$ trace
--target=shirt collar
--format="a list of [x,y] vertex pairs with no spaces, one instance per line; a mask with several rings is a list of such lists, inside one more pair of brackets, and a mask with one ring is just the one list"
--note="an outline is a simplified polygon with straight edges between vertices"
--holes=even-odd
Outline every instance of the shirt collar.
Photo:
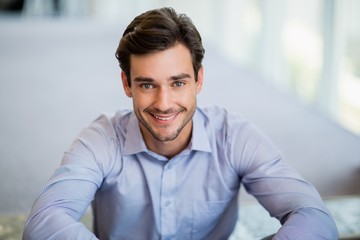
[[[142,152],[146,152],[148,151],[142,136],[138,120],[134,112],[132,112],[129,117],[129,120],[126,127],[125,142],[124,147],[124,151],[123,151],[125,155],[130,155]],[[192,138],[189,146],[189,150],[194,150],[207,152],[211,152],[211,148],[209,140],[205,127],[205,119],[198,109],[197,109],[193,117],[193,121]]]
[[195,150],[207,152],[211,152],[211,147],[206,129],[205,128],[205,118],[198,109],[197,109],[193,117],[193,122],[192,137],[190,145],[191,150]]
[[129,119],[126,128],[125,138],[124,151],[123,151],[125,155],[129,155],[134,154],[141,152],[146,152],[147,148],[143,139],[140,129],[138,120],[134,112],[132,112],[129,117]]

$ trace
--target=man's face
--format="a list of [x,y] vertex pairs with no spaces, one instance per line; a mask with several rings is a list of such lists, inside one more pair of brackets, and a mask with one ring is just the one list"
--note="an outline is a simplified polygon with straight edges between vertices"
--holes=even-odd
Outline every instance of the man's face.
[[191,133],[192,125],[192,118],[196,108],[196,95],[200,92],[203,80],[202,67],[199,71],[198,76],[198,80],[196,83],[190,51],[180,43],[169,49],[144,55],[132,55],[130,59],[131,63],[130,75],[131,77],[131,86],[128,86],[126,76],[122,73],[123,84],[126,95],[133,98],[133,103],[134,111],[140,123],[140,127],[146,143],[156,140],[161,142],[170,141],[177,139],[188,139]]

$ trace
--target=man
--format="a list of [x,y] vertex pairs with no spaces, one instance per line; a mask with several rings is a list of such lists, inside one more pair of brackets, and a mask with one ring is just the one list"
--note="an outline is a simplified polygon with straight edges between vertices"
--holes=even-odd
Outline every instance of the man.
[[[216,239],[227,239],[234,229],[238,214],[238,195],[241,184],[275,217],[279,219],[283,225],[275,235],[273,239],[337,239],[338,235],[334,221],[326,209],[319,195],[312,185],[301,178],[297,172],[285,163],[281,154],[275,147],[256,127],[237,116],[215,107],[197,108],[196,97],[201,90],[203,82],[202,62],[204,51],[199,33],[187,16],[178,14],[169,7],[146,12],[135,18],[125,30],[116,53],[122,72],[122,82],[125,94],[133,100],[133,110],[121,110],[112,116],[102,115],[83,131],[65,154],[61,164],[35,202],[24,231],[23,239]],[[91,202],[94,215],[94,234],[78,222]]]

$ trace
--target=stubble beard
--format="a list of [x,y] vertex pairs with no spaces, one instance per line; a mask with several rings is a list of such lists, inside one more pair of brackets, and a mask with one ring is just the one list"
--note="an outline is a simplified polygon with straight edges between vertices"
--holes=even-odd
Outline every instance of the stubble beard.
[[[157,114],[167,114],[177,112],[178,114],[177,118],[178,117],[183,114],[185,113],[186,115],[185,119],[181,122],[180,126],[173,132],[169,132],[163,135],[164,134],[157,133],[153,127],[145,120],[140,112],[140,110],[137,110],[137,117],[141,125],[144,127],[149,131],[153,138],[160,142],[163,142],[172,141],[176,139],[185,127],[192,119],[195,113],[196,109],[196,103],[188,110],[182,106],[179,110],[168,110],[165,112],[150,109],[146,108],[147,109],[143,110],[143,114],[147,114],[151,115],[156,113]],[[169,126],[165,125],[161,128],[166,128]]]

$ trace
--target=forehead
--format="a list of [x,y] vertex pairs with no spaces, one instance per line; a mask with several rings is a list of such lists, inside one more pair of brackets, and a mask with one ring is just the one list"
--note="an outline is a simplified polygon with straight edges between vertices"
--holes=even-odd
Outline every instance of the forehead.
[[140,76],[145,77],[150,77],[155,78],[156,76],[161,77],[167,76],[176,75],[180,73],[186,73],[192,76],[194,72],[193,69],[191,54],[188,48],[181,44],[177,44],[167,49],[147,54],[139,55],[130,55],[130,74],[132,78]]

